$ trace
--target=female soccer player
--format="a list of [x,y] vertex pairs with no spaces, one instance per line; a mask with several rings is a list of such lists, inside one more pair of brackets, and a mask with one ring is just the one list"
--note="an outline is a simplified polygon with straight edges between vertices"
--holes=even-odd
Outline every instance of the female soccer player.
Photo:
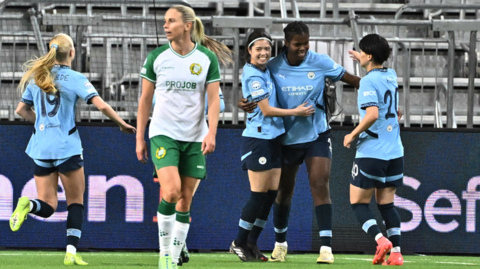
[[[271,73],[275,85],[279,108],[291,109],[305,102],[315,105],[316,111],[313,117],[284,117],[285,133],[282,139],[282,150],[283,156],[280,182],[277,197],[274,206],[275,248],[269,261],[285,261],[287,250],[286,234],[288,227],[288,222],[295,181],[299,166],[304,160],[306,164],[311,192],[315,206],[315,211],[320,232],[321,249],[317,263],[333,263],[334,259],[331,249],[332,227],[332,208],[329,190],[329,181],[332,155],[330,139],[330,129],[327,119],[330,104],[324,93],[325,78],[329,78],[334,82],[340,80],[358,88],[360,78],[347,73],[344,68],[337,64],[327,55],[319,54],[309,50],[309,30],[306,24],[300,21],[296,21],[288,24],[284,30],[285,38],[285,47],[283,52],[271,60],[267,66]],[[242,109],[247,110],[254,106],[254,101],[246,104],[239,103]]]
[[[358,106],[361,120],[358,126],[344,138],[344,146],[350,148],[351,144],[358,137],[356,156],[352,170],[352,177],[350,181],[350,203],[358,221],[362,225],[362,229],[377,241],[377,250],[373,260],[373,264],[394,265],[403,265],[403,258],[400,251],[400,219],[393,202],[396,188],[403,185],[403,159],[404,151],[400,136],[399,121],[401,114],[398,110],[398,91],[397,76],[394,70],[382,67],[383,63],[389,58],[390,50],[387,40],[376,34],[371,34],[364,37],[359,44],[360,52],[350,51],[351,57],[358,62],[368,73],[361,80],[358,95]],[[385,222],[388,239],[383,236],[370,209],[369,204],[374,193],[378,208]],[[386,254],[391,251],[389,259],[385,260]]]
[[18,87],[23,93],[21,101],[16,109],[16,113],[34,124],[34,132],[25,151],[35,162],[34,176],[38,195],[38,199],[31,200],[27,197],[21,197],[10,219],[10,226],[13,231],[18,231],[29,213],[45,218],[49,217],[55,212],[58,202],[57,197],[58,181],[59,175],[66,194],[68,214],[67,221],[67,251],[64,261],[64,265],[87,265],[76,252],[81,234],[84,208],[83,201],[85,186],[81,140],[75,125],[75,110],[77,101],[80,97],[88,104],[93,104],[104,114],[120,126],[120,130],[125,133],[135,133],[135,128],[125,123],[115,112],[98,94],[96,90],[84,75],[70,69],[75,55],[73,40],[67,34],[58,34],[52,38],[49,44],[50,49],[48,54],[35,60],[28,61],[25,65],[27,70],[22,78]]
[[257,260],[265,261],[269,259],[259,251],[256,243],[258,236],[265,225],[272,205],[276,197],[281,173],[281,144],[280,137],[285,131],[282,117],[289,116],[295,116],[308,117],[314,113],[313,105],[306,107],[306,102],[293,109],[283,109],[277,108],[277,98],[272,80],[267,65],[271,55],[272,39],[268,34],[262,31],[253,31],[247,39],[246,64],[243,69],[242,80],[242,87],[243,97],[258,104],[258,108],[249,114],[242,140],[242,161],[243,169],[248,171],[251,189],[250,197],[243,209],[239,225],[239,230],[236,240],[231,244],[230,251],[236,254],[242,261]]
[[[156,103],[150,125],[149,132],[152,160],[155,166],[162,190],[162,200],[159,205],[157,216],[159,231],[160,255],[160,268],[175,267],[187,236],[190,216],[189,212],[194,188],[198,179],[204,179],[206,172],[205,155],[213,152],[215,148],[215,139],[220,111],[219,88],[220,75],[218,62],[216,55],[225,63],[231,62],[230,51],[226,46],[205,36],[202,23],[191,8],[178,5],[172,7],[166,12],[164,28],[169,43],[156,49],[149,54],[141,72],[143,80],[137,120],[138,126],[136,151],[138,160],[145,164],[147,157],[147,147],[144,139],[145,129],[152,103],[152,98],[155,90]],[[208,96],[208,128],[205,119],[205,91]]]

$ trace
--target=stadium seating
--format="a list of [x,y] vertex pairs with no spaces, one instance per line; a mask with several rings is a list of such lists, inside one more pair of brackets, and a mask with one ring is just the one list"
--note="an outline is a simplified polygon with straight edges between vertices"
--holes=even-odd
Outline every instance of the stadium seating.
[[[54,1],[39,5],[31,3],[37,1],[9,1],[4,11],[0,16],[0,108],[0,120],[13,119],[11,107],[15,107],[19,97],[15,89],[22,72],[21,64],[35,56],[40,55],[29,12],[32,7],[36,9],[36,17],[40,18],[42,13],[59,15],[64,14],[86,14],[96,16],[129,18],[130,22],[109,20],[99,25],[85,27],[83,41],[76,40],[79,62],[82,72],[86,74],[105,99],[114,102],[114,106],[134,119],[137,108],[136,103],[139,93],[139,80],[137,74],[148,52],[155,48],[157,43],[157,32],[154,21],[145,19],[157,16],[159,43],[164,45],[162,17],[168,5],[157,0],[155,8],[148,1],[99,0],[83,2],[79,1],[73,6],[74,1]],[[411,124],[433,125],[436,102],[438,98],[444,113],[446,108],[445,98],[440,90],[446,82],[448,61],[447,54],[448,45],[444,32],[435,32],[424,26],[401,26],[398,38],[419,39],[405,44],[409,49],[407,56],[400,52],[398,57],[396,70],[399,77],[399,85],[403,85],[405,74],[405,66],[409,64]],[[191,0],[187,1],[195,10],[199,17],[205,18],[206,34],[225,37],[225,43],[231,46],[233,29],[225,28],[213,28],[208,18],[215,15],[230,16],[263,16],[265,0],[254,0],[234,1],[230,0],[210,1]],[[469,33],[457,32],[455,37],[457,41],[455,55],[455,89],[454,108],[458,124],[463,124],[466,120],[466,111],[468,76],[468,56],[460,43],[468,43]],[[407,1],[397,0],[343,0],[338,2],[339,18],[347,18],[349,9],[353,9],[360,18],[383,20],[393,19],[397,10]],[[346,54],[347,50],[353,47],[353,43],[349,41],[335,43],[314,41],[311,48],[321,53],[328,53],[337,62],[347,67],[350,72],[354,72],[353,66]],[[343,114],[336,121],[347,124],[351,124],[358,120],[356,109],[356,96],[353,88],[338,84]],[[422,9],[402,14],[402,19],[421,20],[430,15],[447,19],[473,19],[477,16],[473,10],[469,10],[464,14],[458,10],[424,12]],[[351,40],[352,30],[347,24],[336,26],[310,24],[311,37],[344,37]],[[223,68],[224,78],[222,87],[226,102],[226,112],[224,120],[229,121],[234,107],[233,96],[239,93],[233,91],[233,72],[232,67]],[[317,0],[296,0],[301,18],[320,18],[321,3]],[[50,39],[53,33],[62,31],[70,34],[74,37],[79,28],[75,26],[43,25],[39,18],[40,30],[45,43]],[[379,26],[375,27],[359,27],[361,35],[375,31],[388,38],[395,38],[395,26]],[[271,17],[281,17],[281,8],[280,1],[270,1]],[[282,24],[274,24],[270,30],[273,37],[281,43],[282,37]],[[475,102],[475,123],[480,124],[479,93],[476,89]],[[99,113],[91,112],[80,113],[80,119],[84,120],[101,118]],[[409,3],[441,3],[458,4],[462,0],[436,1],[414,0]],[[332,17],[333,4],[331,0],[327,0],[327,19]],[[243,55],[244,30],[240,31],[240,56]],[[287,10],[291,10],[291,1],[285,1]],[[240,72],[244,63],[241,59],[238,65]],[[469,0],[470,4],[480,3],[480,1]],[[419,42],[423,39],[429,38],[429,42]],[[403,95],[400,99],[400,106],[403,106]],[[81,110],[87,109],[85,105],[80,105]],[[477,78],[480,71],[477,67]],[[293,17],[289,11],[288,16]]]

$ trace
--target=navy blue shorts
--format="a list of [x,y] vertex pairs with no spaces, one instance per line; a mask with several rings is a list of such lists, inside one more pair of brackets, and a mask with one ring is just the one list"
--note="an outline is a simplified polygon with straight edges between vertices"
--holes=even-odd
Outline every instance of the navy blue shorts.
[[332,159],[331,135],[331,131],[327,129],[327,131],[320,134],[318,138],[314,141],[299,144],[289,145],[283,145],[282,148],[283,162],[289,165],[301,165],[305,159],[313,157],[323,157],[327,158]]
[[241,159],[242,163],[242,170],[261,171],[270,170],[274,168],[281,168],[282,153],[281,148],[281,141],[279,137],[272,139],[263,139],[248,137],[242,137],[242,155]]
[[356,158],[353,165],[352,172],[352,176],[350,183],[355,186],[364,189],[369,189],[376,188],[378,189],[390,187],[398,187],[403,185],[403,178],[404,158],[400,157],[392,160],[383,160],[371,158]]
[[34,159],[34,175],[39,176],[43,176],[48,175],[52,173],[57,172],[64,174],[64,173],[76,170],[84,166],[84,162],[81,155],[76,155],[64,159],[56,160],[48,160]]

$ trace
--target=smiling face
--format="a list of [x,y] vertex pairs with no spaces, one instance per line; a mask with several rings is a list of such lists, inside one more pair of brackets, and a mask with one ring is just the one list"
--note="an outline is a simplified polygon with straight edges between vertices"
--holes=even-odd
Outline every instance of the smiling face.
[[271,56],[271,45],[269,41],[264,39],[261,40],[255,41],[255,42],[248,50],[250,54],[251,58],[251,64],[253,64],[263,69],[266,65]]
[[303,34],[301,35],[294,35],[292,39],[289,41],[285,40],[285,44],[288,49],[288,54],[287,56],[291,64],[300,64],[304,59],[309,49],[309,35],[307,34]]
[[165,15],[165,19],[164,30],[168,40],[171,41],[175,41],[184,38],[189,35],[192,25],[192,23],[190,22],[185,23],[182,18],[182,14],[174,8],[172,8],[167,11]]

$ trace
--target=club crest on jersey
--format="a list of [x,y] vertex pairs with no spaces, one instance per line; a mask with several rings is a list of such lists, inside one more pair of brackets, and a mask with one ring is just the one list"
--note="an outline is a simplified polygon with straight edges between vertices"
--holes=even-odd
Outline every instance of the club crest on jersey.
[[314,79],[315,77],[315,73],[313,72],[308,72],[307,77],[310,79]]
[[265,165],[267,161],[268,160],[264,157],[260,157],[259,159],[259,163],[262,165]]
[[156,158],[159,159],[163,159],[161,158],[165,157],[166,153],[166,150],[162,147],[161,147],[157,149],[156,154]]
[[194,63],[190,66],[190,70],[193,75],[198,75],[202,72],[202,68],[200,64]]

